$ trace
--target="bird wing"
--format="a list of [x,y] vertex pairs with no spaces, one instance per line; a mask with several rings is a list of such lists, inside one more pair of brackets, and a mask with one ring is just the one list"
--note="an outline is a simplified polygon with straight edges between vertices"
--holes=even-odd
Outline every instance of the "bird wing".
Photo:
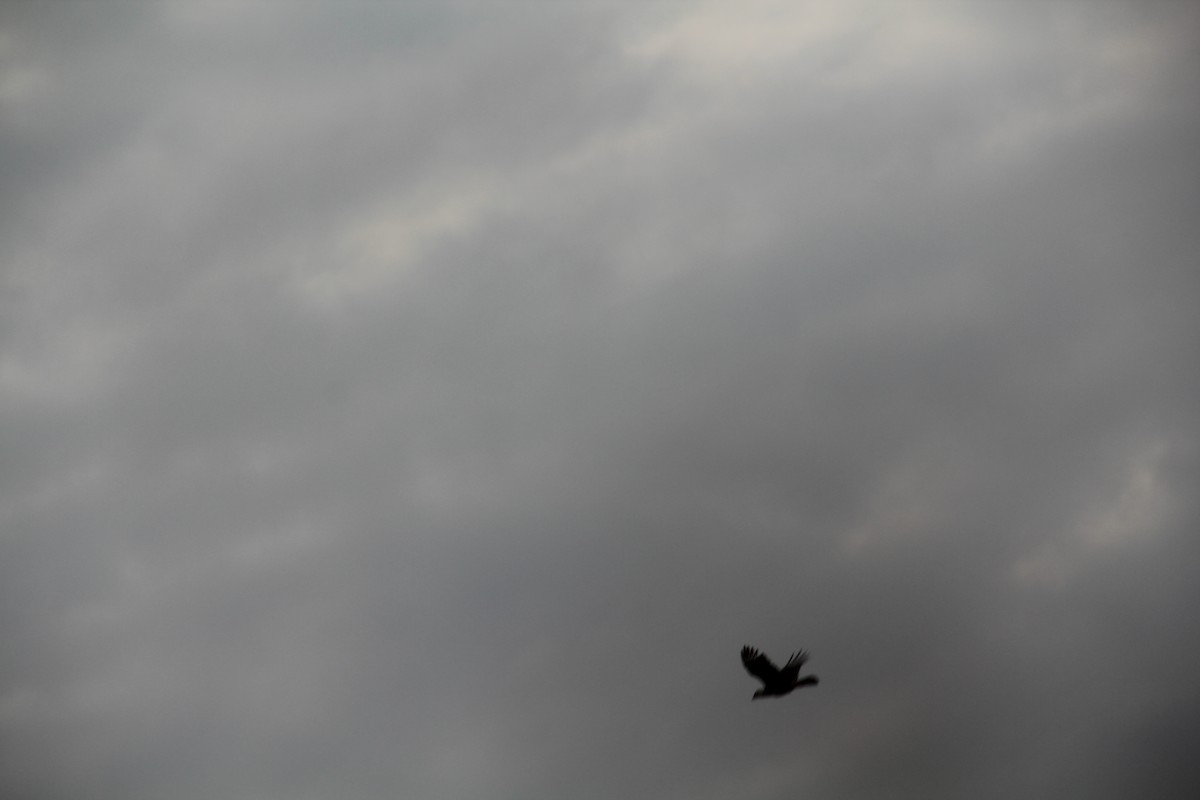
[[792,654],[789,658],[781,672],[785,677],[794,682],[798,677],[800,669],[809,659],[809,654],[803,649]]
[[780,671],[768,658],[755,648],[744,646],[741,652],[742,663],[746,670],[765,684],[768,684],[778,679]]

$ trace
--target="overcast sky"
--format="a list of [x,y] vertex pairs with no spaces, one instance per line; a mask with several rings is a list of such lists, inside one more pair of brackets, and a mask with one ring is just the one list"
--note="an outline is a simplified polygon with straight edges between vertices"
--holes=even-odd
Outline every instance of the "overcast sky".
[[[0,12],[0,795],[31,800],[375,800],[742,800],[1050,797],[1095,800],[1200,797],[1200,91],[1200,6],[1185,2],[473,2],[59,2],[6,2]],[[750,702],[757,685],[738,662],[743,643],[781,660],[805,647],[821,683],[784,699]]]

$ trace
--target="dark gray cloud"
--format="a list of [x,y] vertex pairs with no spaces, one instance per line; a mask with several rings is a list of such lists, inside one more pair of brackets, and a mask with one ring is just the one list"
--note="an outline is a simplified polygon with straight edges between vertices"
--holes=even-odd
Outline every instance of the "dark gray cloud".
[[[11,5],[0,16],[0,587],[0,787],[17,797],[744,797],[1190,797],[1200,781],[1190,756],[1200,735],[1196,622],[1200,464],[1197,193],[1196,13],[1173,3],[1055,3],[1035,12],[984,2],[908,11],[876,3],[536,4],[292,4],[263,2]],[[747,641],[777,655],[807,646],[822,685],[781,702],[754,703],[736,652]]]

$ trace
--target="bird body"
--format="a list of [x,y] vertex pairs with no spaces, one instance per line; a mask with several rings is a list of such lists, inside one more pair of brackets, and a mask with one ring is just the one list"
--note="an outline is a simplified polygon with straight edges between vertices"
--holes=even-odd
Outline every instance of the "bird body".
[[809,654],[803,649],[792,654],[782,669],[775,666],[770,659],[755,648],[744,646],[741,652],[741,658],[743,665],[748,672],[763,683],[763,687],[755,692],[752,699],[784,696],[798,688],[819,684],[819,679],[814,675],[799,677],[800,668],[809,660]]

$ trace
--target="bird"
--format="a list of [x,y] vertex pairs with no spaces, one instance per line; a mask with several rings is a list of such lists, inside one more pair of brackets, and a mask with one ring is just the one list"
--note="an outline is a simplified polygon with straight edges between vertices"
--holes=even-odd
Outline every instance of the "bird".
[[755,648],[745,645],[740,652],[743,665],[748,672],[763,683],[763,687],[754,693],[752,700],[767,697],[779,697],[789,694],[795,689],[818,684],[819,680],[815,674],[799,678],[800,668],[809,660],[809,654],[803,649],[792,654],[782,669],[778,668],[770,659]]

